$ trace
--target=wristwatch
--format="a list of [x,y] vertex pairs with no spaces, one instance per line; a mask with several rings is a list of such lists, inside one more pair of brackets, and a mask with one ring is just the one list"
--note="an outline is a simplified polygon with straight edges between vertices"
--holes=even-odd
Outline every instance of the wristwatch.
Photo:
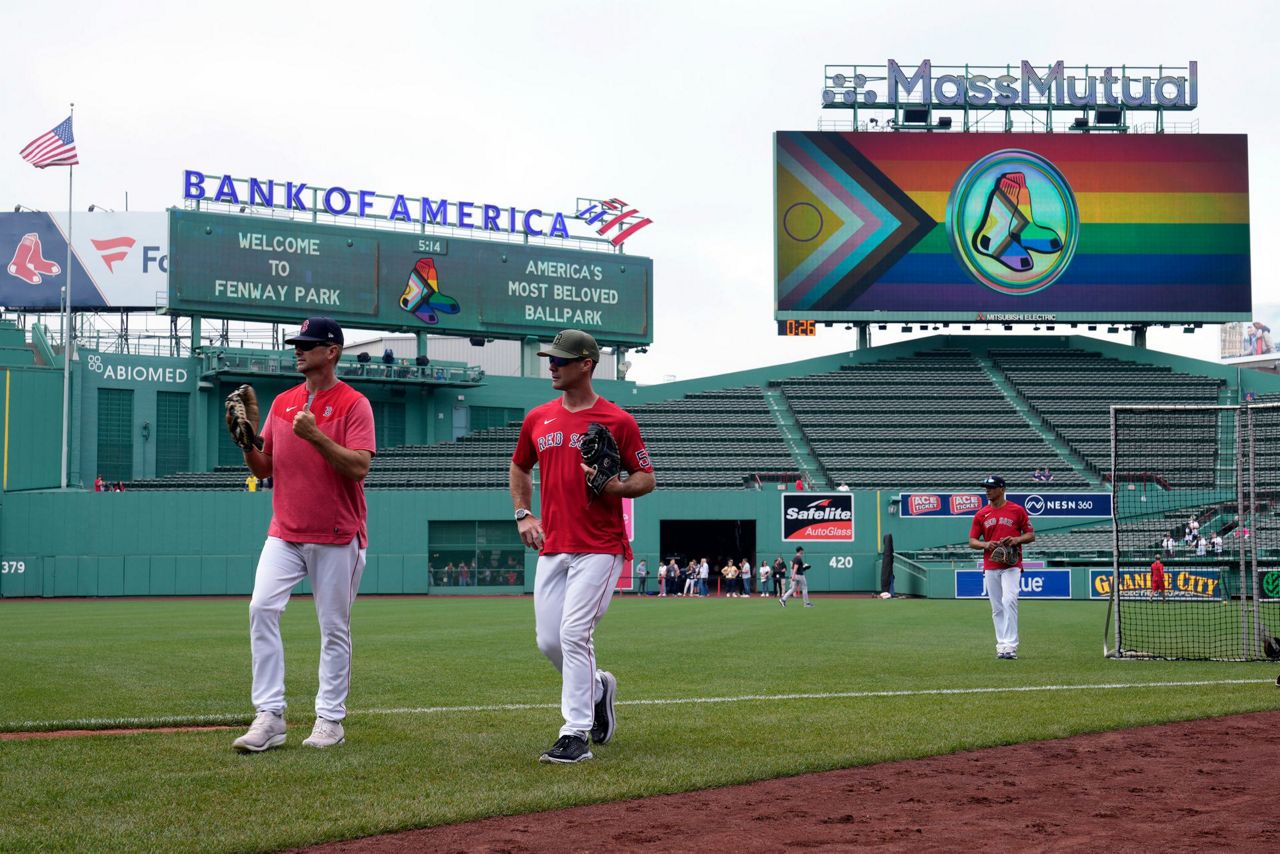
[[522,520],[532,514],[530,510],[526,508],[520,508],[515,510],[514,517],[517,522]]

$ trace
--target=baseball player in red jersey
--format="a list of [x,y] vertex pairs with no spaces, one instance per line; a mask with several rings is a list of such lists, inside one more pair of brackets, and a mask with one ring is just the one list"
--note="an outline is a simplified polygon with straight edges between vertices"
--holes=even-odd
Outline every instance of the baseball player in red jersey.
[[1165,572],[1165,568],[1162,562],[1158,553],[1150,567],[1151,574],[1150,583],[1150,592],[1149,599],[1153,599],[1158,592],[1162,601],[1167,601],[1167,586]]
[[[593,392],[592,375],[599,359],[599,347],[592,336],[579,330],[563,330],[540,355],[549,357],[552,386],[563,395],[530,411],[525,417],[508,472],[519,535],[527,547],[539,549],[534,595],[537,644],[540,650],[562,674],[562,712],[565,722],[554,745],[540,756],[541,762],[574,763],[593,758],[588,740],[602,745],[612,739],[616,726],[614,707],[616,681],[612,674],[597,668],[592,633],[608,607],[625,559],[632,558],[622,514],[622,498],[643,496],[657,486],[646,449],[633,416]],[[604,425],[615,438],[621,458],[620,471],[628,474],[610,479],[597,497],[588,487],[587,476],[595,471],[585,466],[579,447],[592,422]],[[541,519],[532,512],[532,467],[537,464],[541,473]]]
[[322,637],[315,726],[303,745],[322,749],[343,743],[351,660],[350,614],[365,563],[367,540],[366,507],[362,483],[376,449],[374,421],[369,400],[334,375],[344,340],[339,324],[327,318],[310,318],[287,343],[294,345],[298,369],[306,381],[276,397],[261,429],[261,450],[251,445],[243,456],[257,478],[274,477],[273,514],[256,572],[250,610],[252,661],[252,700],[258,714],[247,733],[232,743],[238,751],[259,752],[282,745],[286,738],[283,645],[278,624],[293,587],[304,578],[309,578]]
[[[969,536],[970,547],[984,552],[984,582],[991,605],[995,630],[997,659],[1016,659],[1018,644],[1018,600],[1022,567],[1021,546],[1035,541],[1035,534],[1026,509],[1005,499],[1005,479],[993,474],[981,483],[986,489],[988,504],[975,513]],[[1002,545],[1009,559],[1002,563],[992,555]]]

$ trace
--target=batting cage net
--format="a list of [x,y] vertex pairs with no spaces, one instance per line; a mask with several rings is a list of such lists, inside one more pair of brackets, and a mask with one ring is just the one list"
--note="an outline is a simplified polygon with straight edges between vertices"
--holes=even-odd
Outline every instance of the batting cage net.
[[1116,657],[1239,661],[1280,657],[1273,635],[1280,633],[1280,459],[1280,404],[1246,406],[1112,406],[1113,568],[1110,591],[1107,654]]

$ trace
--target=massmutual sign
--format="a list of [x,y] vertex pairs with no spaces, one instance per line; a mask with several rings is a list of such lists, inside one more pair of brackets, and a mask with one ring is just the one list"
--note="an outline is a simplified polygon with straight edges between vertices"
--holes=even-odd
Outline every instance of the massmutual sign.
[[1108,66],[1067,67],[1061,60],[1040,69],[1024,59],[1019,66],[937,66],[948,73],[935,74],[935,66],[929,59],[910,67],[889,59],[886,66],[827,66],[822,102],[828,107],[919,105],[954,108],[973,107],[1001,108],[1018,107],[1122,107],[1132,109],[1194,109],[1198,104],[1198,63],[1192,60],[1184,67],[1132,68]]

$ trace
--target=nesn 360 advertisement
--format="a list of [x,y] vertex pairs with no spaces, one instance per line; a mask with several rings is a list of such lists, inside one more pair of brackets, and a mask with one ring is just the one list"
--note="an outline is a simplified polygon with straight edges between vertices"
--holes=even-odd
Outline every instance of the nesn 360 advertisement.
[[800,132],[775,133],[776,319],[1009,322],[1028,321],[1249,321],[1251,298],[1248,145],[1245,135]]
[[[1006,497],[1011,502],[1022,505],[1031,518],[1111,518],[1113,497],[1108,493],[1009,493]],[[900,517],[913,519],[926,518],[971,516],[988,503],[983,492],[930,492],[926,493],[900,493],[899,498]]]
[[854,542],[853,495],[845,492],[827,493],[803,493],[784,493],[781,497],[782,525],[782,539],[787,542]]

